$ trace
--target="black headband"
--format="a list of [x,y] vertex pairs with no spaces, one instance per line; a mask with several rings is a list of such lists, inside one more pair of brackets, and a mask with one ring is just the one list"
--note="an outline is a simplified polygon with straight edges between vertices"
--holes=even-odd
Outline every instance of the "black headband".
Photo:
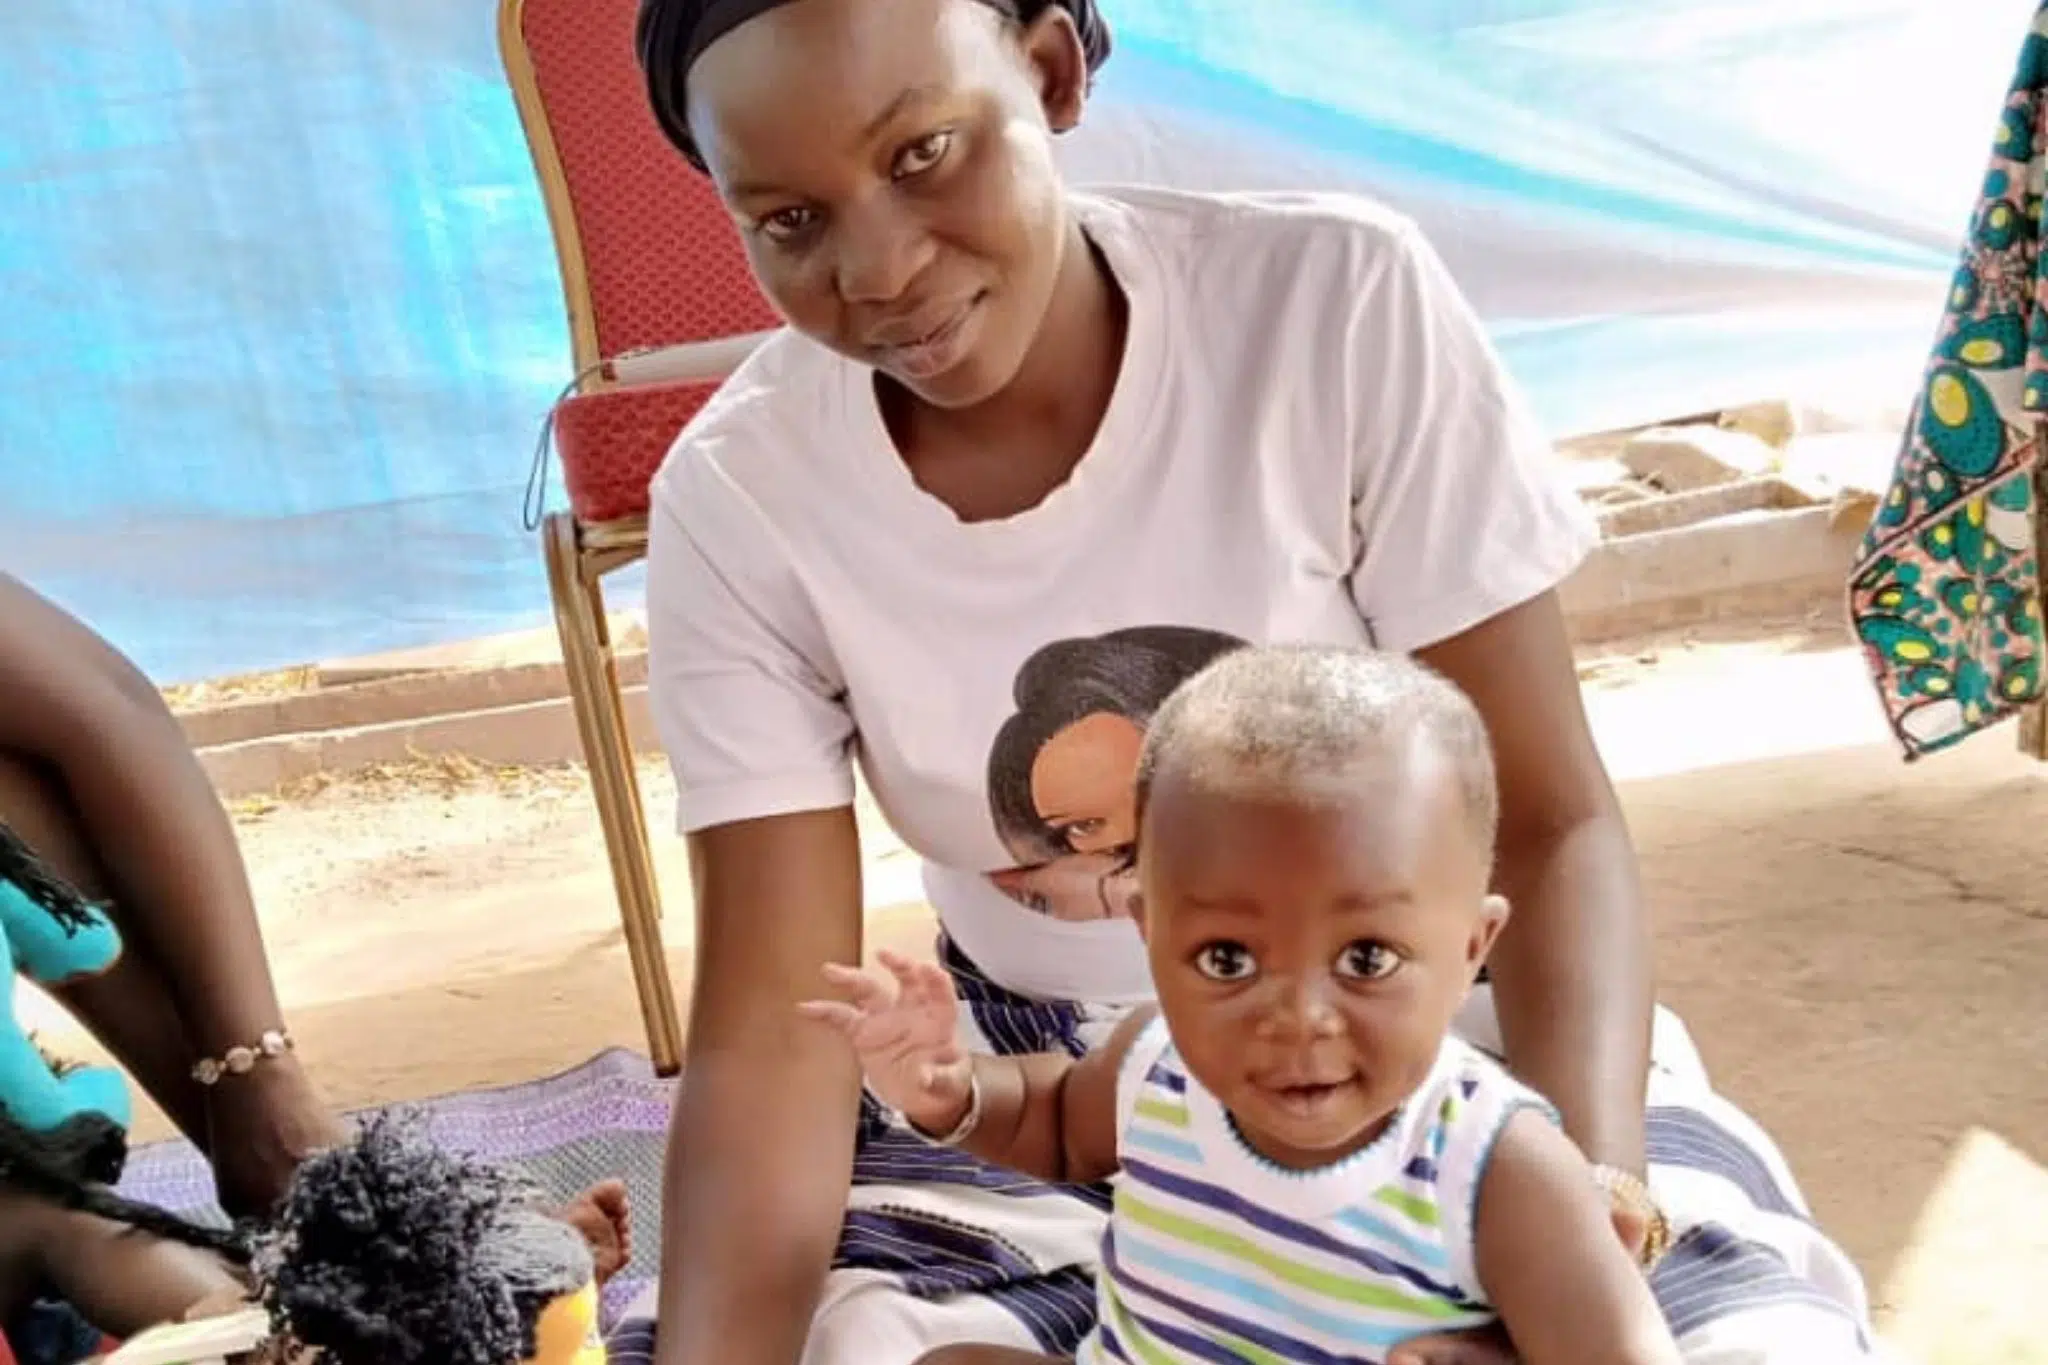
[[[666,137],[701,171],[705,164],[687,126],[687,75],[698,58],[716,40],[759,15],[794,0],[641,0],[635,40],[653,114]],[[1096,0],[978,0],[1020,23],[1028,23],[1053,6],[1067,10],[1080,36],[1090,72],[1099,69],[1111,51],[1110,31]]]

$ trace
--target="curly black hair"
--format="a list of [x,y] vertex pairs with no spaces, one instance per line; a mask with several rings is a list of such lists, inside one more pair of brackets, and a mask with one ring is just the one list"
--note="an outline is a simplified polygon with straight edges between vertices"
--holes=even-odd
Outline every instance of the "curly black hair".
[[263,1299],[279,1335],[316,1350],[332,1365],[512,1365],[533,1355],[537,1320],[548,1304],[588,1283],[593,1271],[589,1249],[575,1229],[537,1212],[533,1190],[505,1171],[435,1146],[417,1114],[397,1110],[370,1120],[353,1142],[317,1155],[301,1166],[258,1263]]
[[110,1121],[96,1116],[81,1117],[50,1132],[30,1132],[0,1112],[0,1184],[36,1199],[219,1256],[236,1265],[248,1265],[254,1252],[246,1229],[202,1226],[175,1213],[120,1196],[97,1176],[80,1177],[80,1171],[105,1172],[110,1162],[116,1174],[126,1158],[125,1136]]

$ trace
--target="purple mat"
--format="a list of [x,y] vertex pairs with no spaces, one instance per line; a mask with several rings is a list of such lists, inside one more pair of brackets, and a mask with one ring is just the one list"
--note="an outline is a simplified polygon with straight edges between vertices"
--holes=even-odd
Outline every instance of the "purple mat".
[[[406,1106],[426,1114],[436,1142],[523,1172],[554,1199],[563,1200],[605,1178],[624,1179],[632,1199],[635,1262],[607,1287],[604,1301],[607,1327],[634,1295],[659,1275],[661,1169],[674,1083],[656,1080],[647,1060],[625,1050],[612,1050],[569,1072],[544,1080],[501,1089],[460,1094]],[[226,1225],[216,1206],[209,1168],[190,1145],[178,1140],[138,1149],[131,1157],[121,1192],[204,1222]]]

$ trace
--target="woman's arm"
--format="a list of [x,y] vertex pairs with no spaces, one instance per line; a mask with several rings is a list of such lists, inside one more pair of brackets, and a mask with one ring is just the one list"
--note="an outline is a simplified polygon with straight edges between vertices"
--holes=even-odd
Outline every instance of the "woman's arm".
[[1512,900],[1515,912],[1493,952],[1495,999],[1512,1069],[1561,1108],[1567,1130],[1596,1162],[1640,1172],[1651,1006],[1648,938],[1628,833],[1583,715],[1571,650],[1553,587],[1576,567],[1599,533],[1575,492],[1557,480],[1550,443],[1505,372],[1482,324],[1432,247],[1410,228],[1361,255],[1377,265],[1360,283],[1340,359],[1352,437],[1351,490],[1357,554],[1351,590],[1380,647],[1411,652],[1461,686],[1484,714],[1495,750],[1503,804],[1496,888]]
[[282,1021],[243,861],[231,824],[160,693],[136,667],[88,628],[13,578],[0,574],[0,748],[23,756],[59,778],[123,915],[123,929],[142,943],[162,969],[192,1046],[198,1055],[216,1056],[233,1046],[252,1044]]
[[679,1093],[666,1167],[659,1358],[663,1365],[792,1365],[800,1356],[838,1237],[850,1183],[860,1088],[859,1064],[841,1039],[801,1018],[796,1006],[813,995],[824,963],[858,964],[861,955],[862,901],[858,837],[850,807],[723,824],[691,836],[697,907],[696,963],[684,1083]]
[[1519,1077],[1559,1106],[1566,1130],[1591,1160],[1640,1174],[1644,1165],[1644,1118],[1653,996],[1650,939],[1634,851],[1618,802],[1588,728],[1564,620],[1555,595],[1547,592],[1451,639],[1416,652],[1468,693],[1488,723],[1498,766],[1503,810],[1495,888],[1510,899],[1515,911],[1492,954],[1494,995],[1510,1066]]

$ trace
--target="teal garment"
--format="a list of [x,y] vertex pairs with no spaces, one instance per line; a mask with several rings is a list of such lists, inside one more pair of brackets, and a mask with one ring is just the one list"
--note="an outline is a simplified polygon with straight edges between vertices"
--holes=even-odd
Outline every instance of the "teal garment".
[[122,948],[118,932],[104,914],[47,870],[12,832],[0,824],[0,1176],[16,1162],[69,1182],[112,1182],[124,1161],[132,1101],[121,1073],[104,1068],[55,1069],[23,1028],[14,1007],[14,978],[17,972],[42,985],[56,986],[107,972],[118,961]]

